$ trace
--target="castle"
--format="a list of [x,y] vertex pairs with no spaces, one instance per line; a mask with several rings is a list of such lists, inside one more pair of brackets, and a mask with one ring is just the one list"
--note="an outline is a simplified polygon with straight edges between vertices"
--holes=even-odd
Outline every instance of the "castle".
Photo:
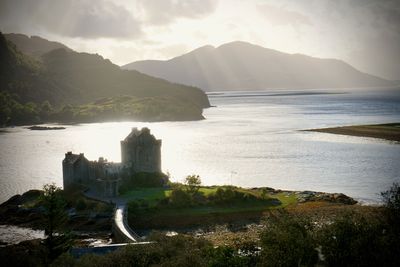
[[121,141],[121,155],[122,163],[117,163],[109,162],[101,156],[98,161],[90,161],[86,159],[83,153],[75,154],[71,152],[67,152],[62,162],[63,170],[63,185],[64,189],[68,189],[75,184],[79,184],[88,186],[102,195],[106,197],[115,197],[118,193],[118,185],[125,174],[130,175],[141,172],[154,173],[161,173],[161,140],[157,140],[147,127],[140,130],[133,128],[131,132],[125,139]]

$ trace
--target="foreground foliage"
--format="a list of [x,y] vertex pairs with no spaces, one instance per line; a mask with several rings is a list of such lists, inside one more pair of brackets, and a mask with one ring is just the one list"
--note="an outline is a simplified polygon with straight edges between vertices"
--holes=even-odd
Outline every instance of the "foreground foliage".
[[[316,221],[303,213],[296,214],[283,210],[272,211],[265,217],[265,229],[258,240],[246,243],[238,241],[235,245],[214,247],[212,243],[202,238],[180,235],[168,237],[161,233],[152,233],[147,239],[155,243],[144,245],[131,245],[105,255],[97,255],[87,254],[78,259],[74,258],[68,253],[64,253],[52,262],[52,266],[396,266],[400,266],[399,223],[399,186],[396,184],[383,194],[385,202],[385,206],[374,211],[381,211],[372,214],[351,212],[337,213],[327,221]],[[32,242],[29,249],[26,243],[14,247],[10,246],[0,250],[0,256],[4,260],[5,266],[42,266],[48,263],[42,260],[46,253],[43,244]],[[27,249],[31,252],[29,258],[24,254]]]

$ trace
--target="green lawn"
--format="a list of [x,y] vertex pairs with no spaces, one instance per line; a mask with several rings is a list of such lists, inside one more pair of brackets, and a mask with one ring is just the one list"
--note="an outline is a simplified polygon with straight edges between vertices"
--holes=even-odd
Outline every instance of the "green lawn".
[[280,193],[271,195],[270,196],[278,199],[282,204],[278,207],[285,207],[289,205],[297,203],[297,199],[296,194],[292,193]]
[[129,191],[121,195],[121,197],[127,201],[127,202],[135,200],[144,200],[148,202],[150,204],[155,204],[157,200],[159,200],[163,199],[167,197],[171,194],[172,189],[160,188],[137,188],[139,189]]

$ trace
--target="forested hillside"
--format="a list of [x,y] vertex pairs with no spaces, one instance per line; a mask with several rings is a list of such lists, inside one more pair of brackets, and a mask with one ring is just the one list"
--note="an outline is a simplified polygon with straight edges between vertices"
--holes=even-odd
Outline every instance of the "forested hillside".
[[[44,54],[38,59],[31,57],[20,52],[15,45],[0,34],[0,125],[11,125],[35,123],[47,121],[68,122],[92,121],[102,121],[101,114],[108,114],[107,120],[144,120],[149,121],[172,120],[189,120],[202,119],[202,109],[209,106],[208,97],[198,88],[175,84],[134,71],[122,70],[116,65],[96,54],[80,53],[62,48],[56,49]],[[94,108],[96,101],[107,98],[109,105],[104,105]],[[88,102],[92,108],[88,114],[87,108]],[[121,109],[121,99],[125,99],[123,107]],[[115,96],[116,101],[112,101]],[[84,118],[81,117],[84,112]]]

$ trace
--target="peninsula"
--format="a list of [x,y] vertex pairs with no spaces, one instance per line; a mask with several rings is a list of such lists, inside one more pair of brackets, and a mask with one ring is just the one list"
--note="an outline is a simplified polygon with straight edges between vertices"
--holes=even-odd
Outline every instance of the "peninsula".
[[355,136],[377,138],[392,141],[400,142],[400,123],[391,123],[387,124],[363,125],[348,126],[327,128],[314,129],[304,130],[305,131],[318,132],[335,134]]

